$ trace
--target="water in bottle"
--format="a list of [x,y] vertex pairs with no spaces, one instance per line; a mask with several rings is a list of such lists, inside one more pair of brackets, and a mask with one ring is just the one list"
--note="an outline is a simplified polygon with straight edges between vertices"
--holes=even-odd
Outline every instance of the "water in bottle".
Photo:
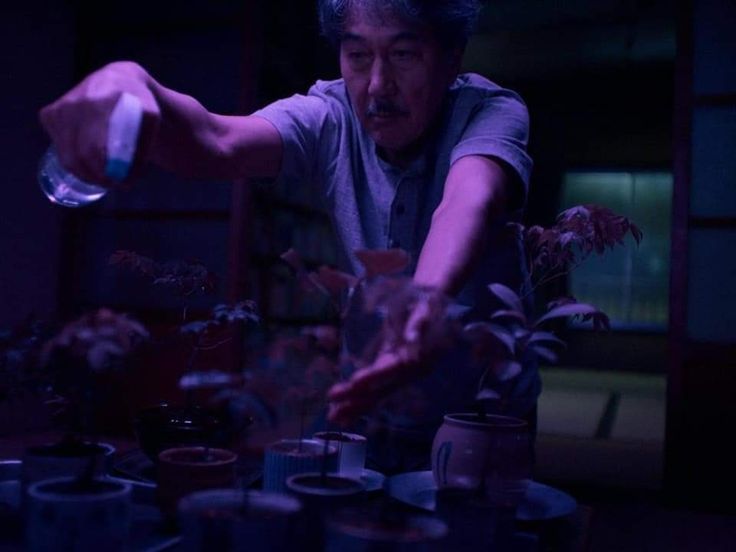
[[38,173],[39,184],[44,194],[54,203],[67,207],[79,207],[87,205],[100,199],[106,194],[107,189],[97,185],[89,183],[78,178],[64,168],[61,164],[54,147],[50,146],[41,160]]

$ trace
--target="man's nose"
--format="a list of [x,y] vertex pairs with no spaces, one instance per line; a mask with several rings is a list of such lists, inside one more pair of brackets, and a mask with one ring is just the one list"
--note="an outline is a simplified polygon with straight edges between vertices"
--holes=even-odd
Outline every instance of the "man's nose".
[[388,62],[377,55],[372,66],[368,91],[371,96],[382,97],[393,95],[397,89],[393,70]]

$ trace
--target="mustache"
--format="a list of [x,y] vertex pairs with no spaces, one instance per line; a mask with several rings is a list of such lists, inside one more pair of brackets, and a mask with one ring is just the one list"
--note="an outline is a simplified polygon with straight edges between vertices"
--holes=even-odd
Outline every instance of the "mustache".
[[389,102],[382,102],[378,101],[370,104],[366,110],[366,117],[379,116],[408,115],[408,110]]

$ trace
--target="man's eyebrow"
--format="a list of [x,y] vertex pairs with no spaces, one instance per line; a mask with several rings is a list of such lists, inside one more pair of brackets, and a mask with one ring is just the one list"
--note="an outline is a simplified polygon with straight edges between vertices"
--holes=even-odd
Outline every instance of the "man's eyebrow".
[[[392,43],[403,40],[416,41],[418,42],[422,40],[421,36],[415,32],[407,31],[402,31],[389,38]],[[360,35],[352,33],[347,32],[342,35],[342,41],[363,42],[361,43],[368,42],[366,38]]]

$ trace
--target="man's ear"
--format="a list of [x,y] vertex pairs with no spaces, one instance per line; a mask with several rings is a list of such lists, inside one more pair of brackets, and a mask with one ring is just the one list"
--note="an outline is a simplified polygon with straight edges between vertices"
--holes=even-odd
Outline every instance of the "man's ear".
[[447,52],[447,59],[449,67],[450,85],[454,81],[460,72],[462,67],[462,63],[465,47],[458,46],[453,48]]

